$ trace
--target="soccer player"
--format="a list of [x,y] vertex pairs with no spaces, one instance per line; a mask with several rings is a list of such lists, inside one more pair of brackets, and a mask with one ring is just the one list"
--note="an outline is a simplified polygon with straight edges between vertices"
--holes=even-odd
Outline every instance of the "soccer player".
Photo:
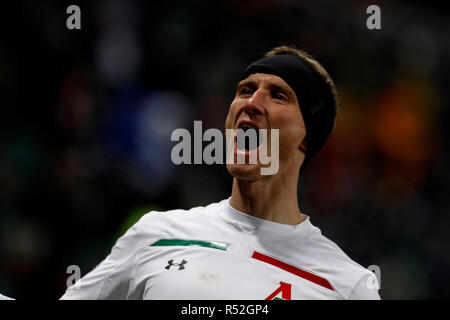
[[[322,66],[305,52],[289,47],[283,46],[272,49],[263,58],[247,66],[240,80],[226,120],[226,129],[266,130],[279,129],[279,167],[276,174],[262,175],[260,169],[265,166],[259,161],[252,164],[227,163],[227,170],[234,178],[230,197],[220,202],[185,210],[175,210],[164,212],[151,212],[145,215],[119,239],[108,256],[93,270],[68,289],[61,299],[262,299],[380,299],[374,274],[353,261],[334,243],[321,234],[320,230],[312,224],[310,217],[300,212],[297,196],[297,190],[300,172],[322,147],[333,130],[337,113],[337,97],[334,83]],[[234,147],[234,156],[240,153],[247,157],[252,150]]]

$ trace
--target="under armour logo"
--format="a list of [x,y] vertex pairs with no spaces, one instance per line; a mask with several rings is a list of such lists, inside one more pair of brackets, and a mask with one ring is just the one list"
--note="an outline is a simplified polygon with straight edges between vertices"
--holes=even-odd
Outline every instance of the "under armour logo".
[[187,261],[183,259],[181,263],[173,263],[173,260],[169,260],[168,263],[168,265],[164,268],[168,270],[171,269],[169,268],[173,266],[177,266],[180,268],[177,270],[181,270],[185,269],[184,265],[188,262]]

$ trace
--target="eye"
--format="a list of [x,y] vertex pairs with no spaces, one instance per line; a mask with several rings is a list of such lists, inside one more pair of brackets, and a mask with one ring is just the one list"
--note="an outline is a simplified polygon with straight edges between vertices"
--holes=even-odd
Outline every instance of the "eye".
[[274,91],[272,94],[272,98],[274,98],[274,99],[286,102],[288,101],[288,96],[284,93],[281,91]]
[[239,88],[238,93],[241,95],[245,95],[252,94],[252,90],[248,87],[246,86],[242,86],[244,87]]

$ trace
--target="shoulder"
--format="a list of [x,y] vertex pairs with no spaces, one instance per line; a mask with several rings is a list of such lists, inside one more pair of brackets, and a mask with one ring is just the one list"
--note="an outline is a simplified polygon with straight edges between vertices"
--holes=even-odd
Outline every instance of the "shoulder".
[[147,230],[150,228],[154,228],[163,227],[167,224],[174,225],[182,225],[191,221],[195,221],[206,217],[209,218],[211,214],[221,209],[220,208],[221,202],[216,203],[212,203],[208,205],[204,206],[200,206],[194,207],[190,209],[177,209],[165,211],[152,211],[147,213],[143,215],[139,221],[133,226],[141,230]]
[[142,216],[140,220],[135,225],[130,228],[135,230],[135,233],[138,238],[148,240],[155,239],[155,240],[166,237],[185,236],[198,229],[205,229],[204,224],[213,223],[215,215],[221,208],[222,202],[218,202],[203,206],[194,207],[190,209],[178,209],[166,211],[152,211]]
[[308,237],[308,255],[314,259],[315,263],[318,268],[317,272],[321,274],[328,280],[335,291],[344,299],[364,299],[368,297],[373,297],[374,292],[378,297],[378,284],[373,272],[365,268],[353,260],[334,242],[322,234],[319,228],[312,226],[311,231]]
[[222,202],[216,202],[218,203],[213,203],[203,206],[199,206],[188,209],[176,209],[165,211],[152,211],[144,214],[138,222],[138,226],[143,226],[149,222],[160,221],[160,222],[169,221],[175,219],[188,219],[198,217],[213,211],[218,210]]

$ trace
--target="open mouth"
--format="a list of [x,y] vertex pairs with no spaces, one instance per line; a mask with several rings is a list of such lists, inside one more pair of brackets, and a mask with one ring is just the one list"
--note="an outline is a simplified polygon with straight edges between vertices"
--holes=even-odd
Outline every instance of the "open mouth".
[[251,151],[256,149],[260,146],[261,142],[258,129],[250,124],[242,124],[238,129],[236,133],[236,146],[239,151]]

